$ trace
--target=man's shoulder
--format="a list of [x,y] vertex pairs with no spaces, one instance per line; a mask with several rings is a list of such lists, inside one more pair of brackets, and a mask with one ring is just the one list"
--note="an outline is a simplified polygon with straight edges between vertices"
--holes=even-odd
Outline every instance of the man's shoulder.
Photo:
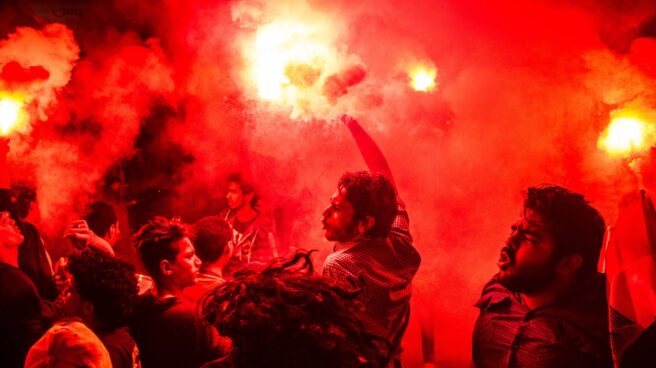
[[481,294],[481,296],[475,306],[481,309],[481,310],[485,310],[489,307],[512,300],[513,293],[501,284],[498,280],[498,274],[495,274],[483,287]]
[[18,268],[2,262],[0,262],[0,279],[4,285],[11,286],[10,290],[23,290],[27,288],[34,290],[34,286],[32,282],[29,278],[23,271]]
[[357,264],[353,258],[353,256],[343,250],[333,252],[329,255],[324,262],[322,274],[332,279],[337,279],[344,280],[348,278],[353,277],[357,274]]

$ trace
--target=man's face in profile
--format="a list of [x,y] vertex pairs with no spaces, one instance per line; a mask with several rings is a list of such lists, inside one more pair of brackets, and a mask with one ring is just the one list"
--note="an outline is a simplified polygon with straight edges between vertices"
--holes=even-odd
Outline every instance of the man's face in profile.
[[342,188],[335,192],[331,198],[331,203],[323,212],[323,218],[322,222],[324,231],[325,238],[330,241],[347,241],[353,238],[357,233],[357,224],[354,218],[355,211],[351,203],[346,198],[346,189]]
[[500,283],[512,291],[526,293],[539,292],[549,285],[554,281],[557,262],[554,258],[555,242],[548,227],[541,215],[529,209],[524,209],[518,220],[511,226],[511,233],[501,251],[500,257],[497,263],[499,270],[498,276]]

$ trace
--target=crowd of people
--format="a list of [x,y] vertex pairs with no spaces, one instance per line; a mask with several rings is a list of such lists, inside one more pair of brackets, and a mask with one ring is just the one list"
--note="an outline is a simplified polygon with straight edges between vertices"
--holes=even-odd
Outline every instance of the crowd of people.
[[[316,273],[311,251],[300,250],[281,258],[273,224],[256,209],[256,189],[239,175],[229,176],[227,187],[228,210],[203,218],[191,225],[176,218],[153,217],[130,238],[152,283],[145,288],[132,265],[116,258],[113,248],[119,236],[118,218],[112,206],[104,202],[93,202],[82,219],[71,222],[64,235],[71,243],[69,255],[53,265],[38,229],[26,220],[34,193],[11,187],[6,162],[8,142],[0,144],[0,312],[0,358],[4,367],[401,367],[402,340],[409,322],[413,279],[420,265],[420,256],[413,244],[408,215],[382,151],[356,121],[346,116],[341,119],[351,133],[370,171],[344,173],[321,218],[325,239],[336,242],[321,271]],[[476,307],[480,309],[472,339],[472,364],[476,367],[609,367],[613,365],[605,279],[596,271],[605,230],[604,220],[583,196],[559,186],[543,185],[527,189],[524,205],[498,260],[499,270],[485,286]],[[652,327],[615,364],[621,367],[649,366],[654,363]]]

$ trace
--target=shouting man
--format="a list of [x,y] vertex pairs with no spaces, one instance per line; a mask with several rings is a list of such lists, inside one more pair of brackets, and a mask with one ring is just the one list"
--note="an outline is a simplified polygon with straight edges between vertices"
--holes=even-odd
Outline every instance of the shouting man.
[[528,189],[520,216],[511,229],[511,233],[502,249],[498,263],[499,271],[485,287],[477,306],[480,310],[473,337],[473,359],[475,367],[612,367],[604,278],[596,270],[605,228],[603,218],[581,195],[558,186],[544,185]]

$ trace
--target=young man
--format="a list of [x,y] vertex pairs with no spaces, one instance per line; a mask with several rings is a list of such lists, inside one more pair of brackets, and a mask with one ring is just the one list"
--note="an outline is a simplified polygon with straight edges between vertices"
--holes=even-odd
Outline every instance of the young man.
[[499,271],[485,287],[479,302],[480,315],[476,323],[473,338],[473,361],[476,367],[612,367],[604,277],[598,275],[596,269],[605,229],[602,217],[581,195],[558,186],[544,185],[528,189],[520,217],[512,227],[498,262]]
[[223,275],[223,269],[230,259],[232,252],[231,242],[232,236],[232,230],[229,224],[218,216],[209,216],[201,219],[195,223],[192,229],[194,234],[193,239],[197,255],[202,262],[196,278],[196,284],[185,288],[183,293],[185,298],[192,302],[196,302],[215,287],[225,282]]
[[9,167],[7,163],[7,157],[9,150],[9,140],[0,136],[0,211],[8,211],[19,229],[23,237],[23,241],[19,248],[18,261],[19,267],[31,280],[42,298],[52,301],[56,298],[58,294],[53,276],[52,263],[40,233],[34,225],[24,220],[28,215],[36,198],[36,193],[35,189],[23,184],[10,186]]
[[70,293],[64,305],[64,313],[69,316],[80,318],[88,328],[92,330],[102,342],[109,353],[113,367],[118,368],[131,368],[133,364],[133,357],[135,353],[135,343],[128,331],[127,324],[137,298],[137,283],[133,267],[97,249],[90,248],[69,256],[67,271],[71,275],[69,291]]
[[0,355],[3,367],[23,367],[24,361],[30,346],[40,338],[44,331],[41,318],[42,310],[39,295],[33,283],[18,267],[18,259],[19,247],[23,240],[23,236],[8,212],[0,212]]
[[114,207],[103,201],[96,201],[89,205],[87,211],[82,220],[75,220],[70,223],[64,235],[76,248],[84,248],[88,246],[104,251],[113,256],[115,255],[114,247],[119,238],[119,228],[118,219]]
[[190,233],[186,226],[176,219],[168,220],[162,217],[156,217],[141,228],[134,236],[133,240],[138,250],[143,265],[154,281],[156,295],[146,295],[141,297],[138,303],[129,329],[139,348],[142,366],[146,368],[153,367],[199,367],[205,363],[225,354],[227,348],[214,329],[203,324],[197,315],[196,306],[182,298],[183,290],[194,284],[200,264],[190,239]]
[[228,276],[248,265],[264,266],[272,259],[278,256],[276,240],[273,222],[258,211],[256,207],[257,197],[253,185],[249,183],[239,174],[231,174],[227,180],[227,192],[226,197],[228,208],[221,216],[230,224],[233,230],[233,256],[227,268]]
[[409,220],[404,206],[397,195],[391,172],[383,155],[375,143],[353,118],[344,116],[342,120],[350,130],[371,172],[345,173],[338,182],[337,190],[331,199],[331,205],[323,211],[324,236],[328,240],[336,242],[333,253],[327,258],[323,268],[323,276],[362,290],[359,299],[363,304],[365,313],[374,327],[374,332],[389,340],[392,345],[390,358],[399,363],[400,343],[408,323],[411,292],[411,282],[420,264],[420,256],[412,245],[412,238],[409,231]]

